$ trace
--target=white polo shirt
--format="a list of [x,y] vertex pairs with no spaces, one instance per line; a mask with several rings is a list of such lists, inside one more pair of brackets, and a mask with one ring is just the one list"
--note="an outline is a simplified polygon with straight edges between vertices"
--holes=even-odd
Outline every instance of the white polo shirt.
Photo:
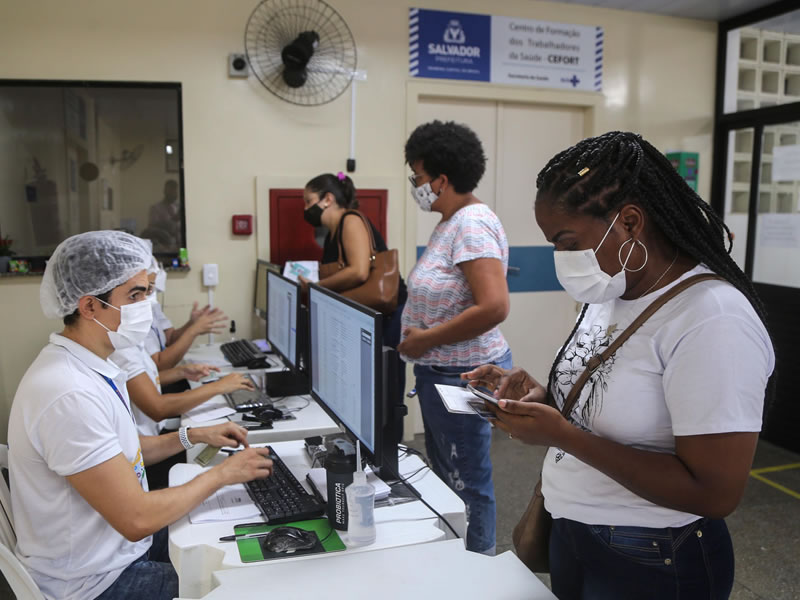
[[[161,391],[158,368],[143,344],[138,346],[117,350],[110,356],[109,360],[119,367],[124,373],[124,377],[126,382],[143,373],[147,373],[160,395]],[[164,422],[154,420],[141,410],[135,403],[131,403],[138,430],[141,435],[154,436],[159,434]]]
[[[138,434],[131,411],[125,384],[125,375],[112,363],[99,357],[84,347],[58,334],[51,334],[49,344],[43,349],[24,375],[14,398],[9,421],[9,468],[13,519],[17,536],[16,554],[46,597],[71,600],[95,598],[110,586],[127,566],[146,552],[153,542],[150,536],[136,543],[128,541],[82,498],[64,477],[82,472],[122,454],[135,472],[144,491],[148,489]],[[119,396],[103,377],[110,378],[119,392]]]

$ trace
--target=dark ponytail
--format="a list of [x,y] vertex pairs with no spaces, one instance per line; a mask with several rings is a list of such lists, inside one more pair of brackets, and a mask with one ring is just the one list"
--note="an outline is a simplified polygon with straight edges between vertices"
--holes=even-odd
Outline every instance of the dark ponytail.
[[338,206],[347,209],[358,209],[358,204],[355,187],[351,178],[341,172],[338,176],[330,173],[326,173],[317,176],[313,178],[304,186],[310,191],[317,194],[320,198],[329,193],[333,195]]

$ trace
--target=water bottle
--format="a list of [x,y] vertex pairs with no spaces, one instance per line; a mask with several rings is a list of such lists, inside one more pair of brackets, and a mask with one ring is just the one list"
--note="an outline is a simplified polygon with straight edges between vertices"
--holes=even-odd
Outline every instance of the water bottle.
[[324,462],[324,467],[326,471],[327,487],[327,511],[329,520],[333,528],[345,532],[348,528],[348,511],[346,497],[346,488],[352,483],[355,466],[355,456],[351,445],[342,441],[329,449]]
[[348,486],[345,491],[347,499],[348,519],[348,525],[347,529],[349,542],[355,546],[363,546],[373,544],[376,538],[376,531],[374,513],[375,490],[373,486],[367,482],[366,475],[362,468],[360,453],[360,443],[357,439],[356,450],[356,457],[357,469],[353,475],[353,483]]

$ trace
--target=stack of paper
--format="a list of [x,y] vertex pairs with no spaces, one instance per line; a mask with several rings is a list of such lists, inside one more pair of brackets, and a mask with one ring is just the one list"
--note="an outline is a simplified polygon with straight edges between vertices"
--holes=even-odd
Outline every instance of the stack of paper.
[[224,399],[220,402],[213,399],[188,411],[184,416],[196,423],[206,422],[212,420],[222,418],[237,412],[225,403]]
[[[224,487],[220,489],[204,501],[189,513],[189,519],[192,524],[237,520],[245,520],[259,517],[261,513],[247,493],[243,484],[237,484]],[[183,477],[179,480],[172,480],[171,485],[176,486],[186,483],[198,475],[208,470],[208,468],[198,468],[186,469],[182,473]]]

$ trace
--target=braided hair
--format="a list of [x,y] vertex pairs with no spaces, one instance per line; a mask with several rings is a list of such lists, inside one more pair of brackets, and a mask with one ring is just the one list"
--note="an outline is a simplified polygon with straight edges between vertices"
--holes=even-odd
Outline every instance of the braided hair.
[[[639,135],[633,133],[614,131],[592,138],[588,138],[554,156],[537,176],[537,199],[545,194],[569,212],[603,217],[627,203],[635,203],[644,210],[664,236],[680,250],[725,279],[746,297],[766,327],[765,309],[750,280],[731,257],[732,234],[718,214],[691,189],[664,155]],[[572,332],[558,353],[548,376],[548,397],[552,386],[556,368],[568,344],[584,317],[586,304]]]

